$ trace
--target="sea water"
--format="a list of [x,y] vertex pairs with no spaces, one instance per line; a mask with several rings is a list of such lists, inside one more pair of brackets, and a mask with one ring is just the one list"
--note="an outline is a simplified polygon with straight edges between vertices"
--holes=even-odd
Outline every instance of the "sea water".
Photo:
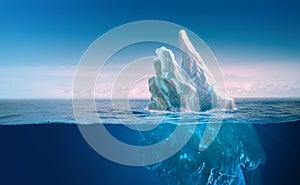
[[[207,149],[207,155],[213,153],[217,156],[207,156],[192,148],[200,140],[196,133],[182,150],[169,159],[160,163],[144,167],[134,167],[121,165],[110,161],[102,157],[86,144],[77,127],[73,112],[71,100],[0,100],[0,133],[1,151],[0,155],[1,165],[0,170],[1,184],[129,184],[199,184],[203,181],[214,183],[213,178],[216,174],[220,177],[223,170],[215,171],[218,169],[229,170],[223,166],[232,157],[227,165],[238,171],[240,163],[234,163],[242,154],[230,155],[223,158],[216,152],[211,152]],[[236,99],[237,109],[224,112],[224,121],[219,134],[220,142],[231,143],[231,145],[226,145],[225,149],[234,149],[241,140],[244,145],[251,146],[248,153],[253,157],[249,164],[243,163],[245,165],[254,165],[260,172],[260,177],[255,175],[255,179],[245,180],[254,183],[261,181],[262,184],[295,184],[299,183],[297,176],[298,166],[300,165],[299,138],[298,134],[300,130],[300,99],[294,98],[261,98],[255,99]],[[96,100],[97,110],[85,110],[87,114],[96,115],[100,118],[98,122],[87,120],[86,126],[92,127],[98,124],[104,124],[111,134],[121,141],[134,145],[139,145],[155,143],[171,134],[181,117],[180,113],[162,112],[151,112],[147,110],[148,100],[129,100],[130,110],[119,107],[113,107],[110,100]],[[161,123],[157,130],[151,134],[156,133],[155,137],[151,137],[145,132],[138,132],[122,125],[122,121],[129,124],[128,115],[134,115],[145,124]],[[192,119],[185,124],[198,124],[198,134],[215,111],[206,111],[208,112],[192,113],[197,115],[197,121]],[[203,179],[200,170],[207,170],[207,177]],[[257,140],[252,141],[251,134],[258,135]],[[204,161],[212,161],[209,169]],[[223,176],[224,181],[217,181],[226,183],[227,176]],[[165,132],[157,132],[161,128]],[[234,154],[230,150],[227,154]],[[265,151],[265,155],[261,151]]]

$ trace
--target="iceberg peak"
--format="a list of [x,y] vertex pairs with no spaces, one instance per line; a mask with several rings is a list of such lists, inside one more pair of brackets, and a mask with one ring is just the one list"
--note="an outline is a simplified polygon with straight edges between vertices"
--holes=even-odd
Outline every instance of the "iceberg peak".
[[215,79],[207,66],[201,56],[194,47],[184,30],[180,30],[178,36],[180,48],[181,48],[183,57],[182,65],[179,66],[174,57],[173,51],[165,47],[161,47],[155,50],[157,56],[154,60],[154,68],[156,72],[156,76],[151,78],[148,80],[149,90],[152,96],[148,109],[151,110],[176,111],[184,112],[193,111],[205,111],[217,107],[222,104],[228,109],[232,109],[236,107],[233,98],[226,98],[218,95],[214,88],[215,84]]

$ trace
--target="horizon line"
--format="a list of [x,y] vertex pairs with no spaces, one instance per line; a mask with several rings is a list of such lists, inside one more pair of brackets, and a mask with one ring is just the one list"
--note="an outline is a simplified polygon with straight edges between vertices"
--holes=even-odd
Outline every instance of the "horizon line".
[[[27,97],[21,98],[17,97],[15,98],[0,98],[0,100],[73,100],[73,98],[69,98],[47,97]],[[273,96],[265,97],[261,96],[259,97],[231,97],[234,99],[289,99],[293,98],[300,99],[300,96]],[[152,99],[148,98],[127,98],[129,99],[123,98],[114,98],[113,100],[148,100],[150,101]],[[113,99],[111,98],[94,98],[94,100],[111,100]],[[91,100],[88,98],[78,98],[75,100]]]

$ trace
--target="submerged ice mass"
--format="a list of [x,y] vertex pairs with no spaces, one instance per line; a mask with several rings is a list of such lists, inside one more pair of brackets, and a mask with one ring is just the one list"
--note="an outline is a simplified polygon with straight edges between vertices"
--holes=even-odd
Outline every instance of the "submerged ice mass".
[[156,72],[156,76],[149,79],[149,90],[152,96],[148,109],[151,110],[159,110],[180,112],[199,111],[205,111],[213,108],[220,107],[228,109],[232,109],[235,108],[235,101],[231,98],[227,98],[219,94],[218,93],[215,88],[215,79],[200,55],[196,50],[190,41],[185,31],[181,30],[179,33],[179,44],[183,53],[183,59],[181,67],[177,63],[171,50],[164,47],[156,49],[157,56],[154,60],[154,67]]
[[[265,163],[265,155],[252,124],[246,122],[242,123],[224,123],[221,128],[216,138],[210,146],[205,151],[198,151],[198,145],[203,135],[206,125],[206,123],[198,124],[196,129],[193,135],[189,141],[180,151],[170,158],[160,163],[146,167],[148,170],[153,171],[163,184],[168,185],[261,185],[259,166]],[[166,137],[166,133],[172,132],[172,127],[169,125],[161,125],[160,128],[161,132],[154,132],[142,133],[145,144],[154,144],[155,142],[153,138],[163,139]],[[188,125],[181,125],[181,127],[188,127]],[[175,139],[173,143],[177,143]]]

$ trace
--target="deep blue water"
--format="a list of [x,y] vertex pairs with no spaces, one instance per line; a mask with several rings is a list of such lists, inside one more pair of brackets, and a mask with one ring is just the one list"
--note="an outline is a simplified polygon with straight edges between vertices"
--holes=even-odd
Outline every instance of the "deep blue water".
[[[80,134],[73,115],[72,102],[68,100],[0,100],[0,144],[1,148],[0,157],[0,184],[125,184],[167,184],[163,179],[171,178],[167,176],[160,177],[155,170],[150,170],[143,167],[134,167],[121,165],[107,160],[94,151],[86,142]],[[246,121],[252,123],[266,156],[266,162],[259,167],[261,174],[261,181],[263,185],[286,184],[300,184],[298,177],[300,162],[300,99],[237,99],[237,110],[226,112],[224,121],[239,123]],[[124,110],[120,107],[112,109],[109,100],[97,100],[97,112],[86,110],[87,114],[99,114],[107,129],[119,139],[134,144],[139,139],[140,135],[129,129],[124,129],[118,122],[117,115],[126,121],[126,115],[133,114],[140,118],[146,123],[153,123],[163,119],[166,123],[175,122],[180,119],[180,115],[168,113],[151,113],[146,110],[147,100],[135,100],[130,102],[132,110]],[[203,122],[207,121],[207,116],[215,112],[198,113],[198,118]],[[96,124],[91,124],[87,127],[92,127]],[[91,123],[92,119],[86,122]]]

